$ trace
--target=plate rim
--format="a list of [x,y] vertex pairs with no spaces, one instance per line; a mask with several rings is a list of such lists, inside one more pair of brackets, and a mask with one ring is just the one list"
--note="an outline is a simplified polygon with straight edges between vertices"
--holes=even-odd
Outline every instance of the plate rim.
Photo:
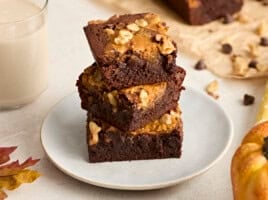
[[[87,178],[84,178],[73,173],[65,169],[61,166],[51,157],[47,151],[43,142],[44,132],[43,130],[47,119],[55,108],[60,104],[67,98],[77,93],[77,91],[74,91],[66,95],[62,98],[54,105],[52,106],[43,120],[40,130],[40,138],[42,147],[45,153],[52,163],[59,169],[67,175],[75,179],[83,182],[89,184],[100,187],[111,189],[122,190],[137,191],[150,190],[154,190],[168,187],[173,186],[196,177],[206,172],[216,164],[220,160],[221,160],[228,150],[231,145],[234,135],[234,129],[232,120],[222,106],[214,100],[210,98],[200,91],[190,86],[185,86],[186,90],[190,90],[205,98],[217,106],[225,116],[230,128],[226,145],[218,156],[202,169],[196,172],[186,176],[172,180],[166,181],[161,182],[161,183],[137,185],[115,184],[108,183],[104,181],[103,182],[91,180]],[[95,164],[97,163],[92,163]]]

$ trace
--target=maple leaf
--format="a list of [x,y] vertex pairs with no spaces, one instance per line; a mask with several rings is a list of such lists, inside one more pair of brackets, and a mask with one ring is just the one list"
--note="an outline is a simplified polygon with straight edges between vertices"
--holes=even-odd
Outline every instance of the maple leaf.
[[0,177],[3,176],[13,175],[16,174],[22,170],[28,167],[35,165],[39,160],[40,159],[33,160],[31,157],[29,158],[21,164],[20,165],[18,160],[13,162],[6,165],[0,166]]
[[8,162],[10,159],[9,155],[18,147],[7,147],[9,148],[4,147],[0,147],[0,164],[2,164]]
[[17,188],[23,183],[31,183],[39,177],[40,175],[37,171],[29,170],[22,170],[16,174],[9,176],[0,177],[0,188],[11,190],[13,190]]
[[7,195],[2,189],[13,190],[17,188],[22,184],[25,183],[31,183],[37,179],[40,175],[37,171],[26,169],[27,168],[36,164],[39,160],[40,159],[32,159],[32,157],[29,158],[22,163],[20,164],[18,160],[8,163],[6,162],[10,161],[10,154],[18,147],[0,147],[0,200],[6,199]]

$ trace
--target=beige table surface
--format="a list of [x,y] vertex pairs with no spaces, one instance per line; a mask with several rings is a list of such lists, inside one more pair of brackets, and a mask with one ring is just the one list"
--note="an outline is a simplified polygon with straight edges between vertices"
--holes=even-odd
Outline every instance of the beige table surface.
[[[207,172],[200,176],[176,186],[161,190],[138,192],[120,191],[105,189],[89,185],[78,181],[66,175],[56,168],[49,160],[42,149],[40,139],[40,130],[42,122],[52,106],[65,96],[76,90],[75,86],[75,82],[79,74],[87,65],[91,64],[92,59],[82,28],[89,19],[106,18],[115,12],[114,10],[108,10],[103,8],[89,0],[51,0],[49,6],[49,21],[50,69],[50,80],[48,89],[33,103],[18,110],[0,112],[0,146],[18,146],[17,152],[13,154],[13,159],[18,158],[22,160],[29,156],[36,158],[42,158],[40,162],[35,168],[41,172],[42,176],[34,184],[28,185],[24,185],[15,191],[7,192],[10,200],[63,200],[106,199],[150,199],[161,200],[165,199],[196,200],[228,200],[232,199],[230,179],[230,161],[233,154],[241,139],[245,133],[254,123],[258,103],[260,102],[264,86],[265,80],[243,81],[222,80],[205,71],[195,71],[190,67],[192,63],[184,64],[188,73],[185,84],[202,91],[206,84],[214,79],[218,79],[220,83],[220,98],[218,102],[226,111],[232,119],[234,126],[234,138],[230,148],[224,157],[212,168]],[[242,97],[245,93],[254,94],[256,97],[256,103],[252,106],[243,106],[241,102]],[[198,117],[202,117],[202,112]]]

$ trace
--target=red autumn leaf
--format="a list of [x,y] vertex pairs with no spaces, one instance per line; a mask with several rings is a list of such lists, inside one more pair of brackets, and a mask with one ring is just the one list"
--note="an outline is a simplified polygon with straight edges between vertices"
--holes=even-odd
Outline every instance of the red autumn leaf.
[[21,164],[20,164],[18,160],[5,165],[0,166],[0,176],[5,176],[17,174],[18,172],[28,167],[35,165],[40,159],[35,159],[34,161],[31,157],[29,158]]
[[2,164],[8,162],[10,160],[10,156],[9,155],[18,147],[13,146],[15,147],[0,147],[0,164]]
[[32,159],[32,157],[29,158],[22,163],[20,165],[19,160],[8,163],[6,162],[10,161],[10,154],[18,147],[10,147],[6,148],[0,147],[0,200],[7,198],[7,194],[5,193],[4,189],[11,190],[15,189],[24,183],[31,183],[37,179],[40,175],[37,171],[26,169],[27,168],[36,164],[39,160],[40,159]]

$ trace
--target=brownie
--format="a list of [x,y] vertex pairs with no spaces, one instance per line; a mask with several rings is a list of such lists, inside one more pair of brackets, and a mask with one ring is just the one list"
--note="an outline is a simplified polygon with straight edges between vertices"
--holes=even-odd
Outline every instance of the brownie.
[[190,24],[193,25],[201,25],[222,17],[231,15],[241,10],[241,9],[243,5],[243,0],[166,0],[165,2],[173,9],[185,20]]
[[77,83],[78,88],[81,99],[81,104],[82,108],[88,111],[97,117],[124,131],[132,131],[142,127],[149,122],[158,118],[168,111],[175,108],[179,99],[180,93],[183,88],[182,85],[180,74],[174,72],[168,81],[147,85],[141,85],[119,90],[111,90],[107,89],[106,84],[103,82],[97,66],[93,65],[85,70],[81,75]]
[[122,161],[152,159],[175,158],[180,158],[181,154],[182,143],[183,137],[182,124],[179,110],[178,110],[168,112],[158,119],[148,124],[144,127],[132,132],[126,132],[122,131],[99,119],[94,117],[90,114],[88,115],[87,134],[87,139],[89,158],[90,163],[91,162]]
[[168,29],[165,23],[160,20],[159,16],[151,13],[143,13],[141,14],[129,14],[118,16],[114,16],[106,21],[96,20],[98,21],[90,21],[84,29],[87,38],[92,52],[96,61],[102,72],[104,77],[109,81],[109,87],[115,89],[119,89],[137,85],[150,84],[167,80],[170,73],[172,73],[175,67],[175,62],[177,50],[175,42],[166,34]]

